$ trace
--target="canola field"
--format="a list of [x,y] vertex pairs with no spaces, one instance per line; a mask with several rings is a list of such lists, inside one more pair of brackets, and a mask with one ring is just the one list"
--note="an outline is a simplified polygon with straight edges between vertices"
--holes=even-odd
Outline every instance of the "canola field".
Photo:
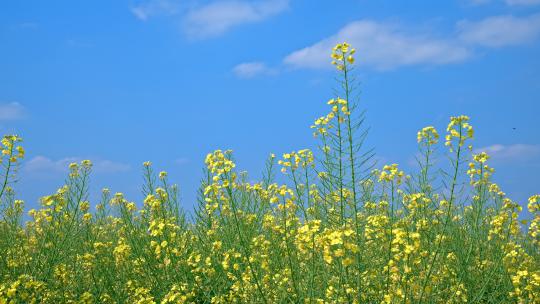
[[[397,303],[540,303],[540,195],[532,195],[527,202],[513,202],[492,180],[493,171],[486,153],[473,154],[473,128],[467,116],[451,117],[446,131],[429,126],[418,132],[418,171],[404,173],[397,164],[375,164],[372,151],[363,143],[367,135],[363,113],[353,97],[357,86],[354,77],[355,49],[343,42],[330,52],[337,75],[337,95],[328,101],[328,114],[316,119],[312,128],[319,148],[315,151],[304,149],[278,156],[270,155],[261,182],[253,183],[236,168],[232,151],[217,150],[207,155],[205,173],[194,212],[185,212],[180,206],[177,187],[169,183],[166,172],[155,172],[150,162],[143,163],[145,201],[137,203],[127,200],[122,193],[114,194],[104,188],[100,202],[88,202],[88,184],[92,168],[91,161],[71,164],[66,184],[51,195],[42,197],[40,209],[27,211],[14,190],[17,170],[24,156],[21,139],[13,135],[5,136],[1,142],[2,162],[0,201],[0,303]],[[528,213],[520,217],[522,206],[528,205]]]

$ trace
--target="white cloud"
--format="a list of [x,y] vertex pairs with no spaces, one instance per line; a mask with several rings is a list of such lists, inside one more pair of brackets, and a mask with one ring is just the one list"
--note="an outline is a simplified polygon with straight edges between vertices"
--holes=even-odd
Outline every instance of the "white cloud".
[[179,158],[178,158],[173,162],[177,165],[181,166],[189,163],[191,161],[187,158],[183,157]]
[[513,6],[520,5],[525,5],[523,6],[530,5],[536,5],[540,4],[540,0],[506,0],[505,2],[509,5]]
[[451,40],[432,37],[424,34],[406,32],[403,28],[396,25],[366,20],[351,22],[344,27],[336,34],[312,45],[289,54],[283,61],[288,65],[298,68],[314,68],[329,67],[330,58],[329,51],[336,43],[346,41],[355,47],[358,51],[359,64],[368,65],[380,70],[391,69],[399,66],[423,64],[434,65],[460,62],[471,56],[468,49],[455,43]]
[[[31,173],[41,174],[60,173],[64,173],[68,171],[69,164],[75,162],[79,163],[84,159],[80,157],[68,157],[57,160],[54,160],[44,156],[37,156],[24,163],[22,170]],[[96,159],[97,160],[92,160],[93,166],[92,170],[97,173],[115,173],[124,172],[130,170],[130,166],[127,164],[116,162],[110,160]]]
[[493,145],[477,149],[472,152],[476,153],[485,152],[496,162],[525,161],[529,161],[540,157],[540,145],[522,144],[505,145],[499,144],[495,144]]
[[232,0],[230,1],[217,1],[189,11],[186,17],[185,24],[185,29],[187,34],[192,37],[199,38],[203,38],[220,35],[234,27],[244,24],[250,23],[259,22],[288,9],[289,5],[289,0],[272,0],[250,1],[238,1]]
[[35,29],[39,26],[38,23],[32,22],[23,22],[18,24],[18,27],[22,29]]
[[359,65],[369,66],[377,70],[386,70],[409,65],[439,65],[463,62],[472,56],[475,49],[479,47],[500,47],[528,43],[540,37],[540,14],[522,17],[506,16],[494,16],[478,21],[472,21],[464,20],[457,23],[455,34],[440,38],[424,33],[412,32],[399,25],[367,20],[356,21],[346,25],[335,34],[307,47],[294,51],[284,58],[284,64],[294,68],[331,68],[329,50],[337,43],[347,41],[358,50],[357,60]]
[[19,120],[25,117],[25,110],[23,106],[19,103],[15,102],[10,102],[12,103],[8,103],[0,104],[0,121],[10,121]]
[[169,0],[151,0],[143,3],[137,6],[131,7],[131,12],[139,19],[143,21],[147,20],[151,17],[162,15],[172,15],[176,14],[179,10],[179,3],[175,1]]
[[[536,5],[540,4],[540,0],[504,0],[505,3],[510,6],[527,6]],[[481,5],[488,4],[492,2],[491,0],[470,0],[471,5]]]
[[48,171],[60,172],[67,171],[68,165],[73,162],[77,162],[79,160],[76,158],[65,158],[60,160],[54,161],[46,157],[42,156],[37,156],[24,163],[23,171],[33,172]]
[[276,70],[269,67],[263,62],[248,62],[239,64],[232,69],[235,75],[241,78],[252,78],[259,75],[273,75],[277,73]]
[[201,4],[200,0],[181,1],[177,0],[148,0],[136,6],[131,7],[131,12],[140,20],[144,21],[156,16],[176,16],[181,19],[186,33],[190,37],[198,39],[217,36],[226,32],[235,27],[245,24],[259,22],[278,14],[288,9],[290,0],[215,0]]
[[118,162],[116,162],[109,160],[96,160],[93,164],[93,169],[95,172],[102,173],[115,173],[129,171],[131,167],[127,164]]
[[482,5],[487,4],[491,2],[491,0],[470,0],[470,3],[473,5]]
[[462,21],[458,23],[459,39],[469,44],[490,47],[499,47],[511,45],[515,45],[529,42],[540,36],[540,13],[525,17],[516,17],[507,15],[503,16],[493,16],[477,22],[467,21]]

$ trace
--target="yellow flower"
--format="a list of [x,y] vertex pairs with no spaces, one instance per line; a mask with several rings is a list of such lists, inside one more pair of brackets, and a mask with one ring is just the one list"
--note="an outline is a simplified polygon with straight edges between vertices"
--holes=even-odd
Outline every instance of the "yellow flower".
[[334,47],[331,54],[331,58],[333,59],[331,63],[336,66],[337,69],[344,72],[347,68],[347,64],[354,64],[355,60],[353,56],[357,50],[353,49],[350,49],[350,45],[345,42],[344,43],[338,44]]
[[[458,147],[462,147],[467,139],[472,139],[474,135],[473,127],[468,123],[470,117],[463,115],[455,117],[451,117],[450,122],[447,127],[447,131],[448,133],[445,138],[446,140],[445,145],[449,147],[452,152],[455,148],[453,143],[453,139],[457,139],[457,143]],[[469,147],[470,149],[473,147]]]
[[439,135],[436,129],[432,126],[428,126],[417,132],[417,139],[418,143],[420,143],[424,141],[427,145],[432,145],[437,143],[439,138]]
[[17,146],[18,157],[21,158],[23,158],[25,154],[25,151],[23,147],[21,146]]
[[92,218],[92,214],[88,213],[85,213],[83,216],[83,220],[86,222],[90,221]]
[[85,202],[81,202],[80,207],[81,211],[84,212],[88,211],[89,209],[90,204],[89,203],[88,201],[83,201]]

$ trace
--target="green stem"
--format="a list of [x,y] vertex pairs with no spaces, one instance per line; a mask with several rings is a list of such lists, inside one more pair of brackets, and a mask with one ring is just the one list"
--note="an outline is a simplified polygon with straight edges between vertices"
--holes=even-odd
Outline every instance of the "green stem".
[[434,265],[439,254],[441,250],[442,241],[444,236],[451,217],[451,213],[453,204],[455,187],[457,183],[457,177],[459,169],[461,150],[462,128],[460,124],[459,131],[459,139],[456,157],[455,169],[454,172],[451,186],[450,199],[449,199],[447,212],[442,232],[438,240],[435,253],[431,261],[429,266],[427,275],[422,285],[422,290],[420,296],[419,303],[422,303],[425,292],[426,287],[429,280],[433,271]]

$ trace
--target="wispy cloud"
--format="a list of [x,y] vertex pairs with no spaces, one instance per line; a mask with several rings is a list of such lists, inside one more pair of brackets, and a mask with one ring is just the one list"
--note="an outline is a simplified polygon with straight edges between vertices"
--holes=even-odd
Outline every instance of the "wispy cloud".
[[[64,173],[68,171],[68,167],[70,163],[82,161],[85,158],[77,157],[68,157],[56,160],[43,156],[37,156],[24,163],[22,170],[25,172],[37,174]],[[116,173],[128,171],[132,168],[128,164],[102,159],[92,160],[93,165],[92,170],[97,173]]]
[[[505,3],[510,6],[529,6],[536,5],[540,4],[540,0],[504,0]],[[493,2],[495,1],[489,0],[470,0],[470,3],[474,5],[483,5],[488,4]]]
[[252,78],[261,75],[274,75],[278,72],[276,69],[268,67],[264,62],[247,62],[236,65],[233,69],[234,74],[240,78]]
[[181,166],[189,163],[190,161],[189,159],[184,157],[181,157],[176,159],[175,158],[174,163],[177,165]]
[[487,4],[491,2],[491,0],[469,0],[469,3],[473,5],[482,5]]
[[508,15],[490,17],[480,21],[461,21],[458,23],[459,39],[465,43],[482,46],[491,47],[501,47],[505,46],[523,44],[534,40],[540,36],[540,13],[525,17],[516,17]]
[[500,162],[498,163],[521,161],[521,162],[535,160],[540,160],[540,145],[528,144],[517,144],[507,145],[499,144],[495,144],[490,146],[480,148],[473,151],[475,153],[485,152],[490,155],[494,162]]
[[20,103],[16,102],[12,102],[10,103],[0,103],[0,121],[10,121],[19,120],[25,117],[25,109]]
[[433,65],[460,62],[470,57],[470,51],[466,48],[455,43],[449,39],[443,39],[420,33],[411,33],[398,25],[367,20],[362,20],[350,23],[344,27],[336,34],[312,45],[293,52],[284,59],[285,64],[298,68],[315,68],[328,67],[329,57],[328,50],[339,42],[347,41],[361,51],[359,55],[359,64],[371,66],[379,70],[384,70],[406,65],[429,64]]
[[506,0],[505,2],[509,5],[536,5],[540,4],[540,0]]
[[179,12],[180,6],[179,1],[167,0],[149,0],[151,1],[146,1],[136,6],[131,7],[131,12],[139,19],[143,21],[147,20],[151,17],[163,15],[173,15]]
[[259,22],[284,11],[288,9],[289,5],[289,0],[273,0],[251,1],[217,1],[189,11],[186,17],[185,24],[186,31],[189,36],[197,38],[205,38],[220,35],[233,28],[245,24]]
[[90,42],[80,40],[76,39],[68,39],[66,42],[67,46],[74,48],[89,48],[94,47],[94,44]]
[[377,70],[387,70],[403,66],[418,65],[442,65],[462,62],[472,57],[476,49],[480,47],[501,47],[527,43],[536,40],[540,35],[540,14],[521,17],[507,15],[490,17],[477,21],[462,20],[456,23],[456,32],[440,37],[432,34],[408,30],[406,26],[369,20],[362,20],[353,22],[346,25],[335,34],[311,45],[293,52],[284,58],[284,64],[294,68],[330,68],[328,50],[337,43],[347,41],[359,50],[358,57],[359,64],[371,67]]
[[32,22],[24,22],[17,24],[17,27],[23,29],[34,29],[38,28],[38,23]]
[[201,1],[193,0],[187,2],[183,2],[172,0],[149,0],[131,8],[131,12],[139,19],[145,21],[152,17],[159,16],[174,16],[179,17],[182,22],[185,33],[191,38],[200,39],[218,36],[236,27],[246,24],[260,22],[285,11],[289,8],[289,0],[257,0],[253,1],[243,0],[235,0],[213,1],[200,4]]
[[109,160],[96,160],[93,164],[93,169],[95,172],[102,173],[116,173],[129,171],[131,168],[131,166],[127,164],[119,162],[117,162]]

